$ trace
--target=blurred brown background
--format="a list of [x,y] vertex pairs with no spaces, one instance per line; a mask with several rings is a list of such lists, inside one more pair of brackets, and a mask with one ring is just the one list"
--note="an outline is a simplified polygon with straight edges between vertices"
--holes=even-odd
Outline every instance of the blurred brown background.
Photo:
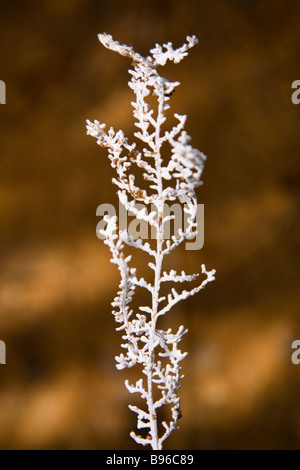
[[300,6],[298,1],[239,0],[219,1],[169,1],[33,0],[29,2],[0,2],[0,79],[7,83],[7,104],[0,107],[0,339],[7,343],[7,365],[0,366],[0,449],[138,449],[128,432],[135,427],[135,416],[126,406],[136,401],[123,386],[124,379],[132,376],[130,370],[117,372],[113,357],[120,352],[120,335],[116,331],[110,305],[118,287],[118,272],[110,262],[108,249],[95,235],[97,205],[116,200],[110,180],[113,174],[105,153],[85,131],[85,118],[101,120],[131,135],[131,90],[127,87],[129,60],[104,49],[97,40],[97,33],[105,31],[145,55],[154,44],[172,41],[178,48],[188,34],[196,34],[200,42],[179,65],[169,64],[161,74],[181,82],[172,100],[172,111],[188,115],[187,128],[193,144],[208,156],[202,187],[198,189],[199,201],[205,204],[205,243],[202,251],[181,251],[176,259],[187,272],[200,272],[201,262],[217,270],[217,280],[197,296],[179,305],[167,322],[186,325],[190,330],[182,345],[190,354],[182,364],[185,375],[181,389],[183,417],[178,431],[165,442],[165,449],[300,449],[300,367],[291,363],[291,342],[300,338],[299,298],[299,210],[300,107],[291,103],[291,83],[300,77]]

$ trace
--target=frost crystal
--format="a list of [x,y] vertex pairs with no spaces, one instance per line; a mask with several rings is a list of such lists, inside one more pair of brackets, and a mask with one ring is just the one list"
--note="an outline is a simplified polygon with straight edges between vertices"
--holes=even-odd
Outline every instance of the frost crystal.
[[[132,405],[128,407],[137,414],[137,429],[147,429],[146,435],[141,436],[132,431],[131,435],[136,442],[143,445],[151,445],[154,450],[162,449],[162,444],[172,431],[178,428],[178,420],[181,416],[180,399],[177,394],[182,377],[179,363],[187,356],[177,347],[187,330],[181,325],[177,332],[158,330],[157,320],[179,302],[199,292],[209,282],[214,280],[215,270],[207,271],[204,264],[201,271],[206,277],[195,289],[178,291],[172,287],[167,297],[160,294],[164,282],[180,283],[193,281],[198,275],[188,275],[183,271],[179,274],[174,270],[162,272],[163,258],[185,241],[195,235],[197,226],[196,222],[197,200],[195,189],[200,185],[205,156],[190,145],[190,138],[184,130],[186,116],[173,114],[178,122],[171,130],[163,130],[170,98],[178,82],[171,82],[159,75],[157,68],[166,64],[168,60],[178,63],[188,54],[188,50],[198,42],[195,36],[189,37],[183,46],[174,50],[172,44],[157,45],[150,52],[150,56],[144,58],[130,47],[120,44],[109,35],[105,33],[98,36],[100,41],[105,47],[132,59],[132,69],[128,71],[132,77],[129,84],[136,98],[132,105],[136,128],[135,137],[142,142],[143,148],[138,150],[136,143],[130,144],[122,131],[115,132],[112,127],[105,132],[105,124],[87,121],[87,134],[96,138],[99,145],[107,149],[111,164],[118,176],[112,180],[118,188],[119,201],[138,219],[146,221],[156,232],[155,247],[140,239],[134,239],[125,229],[118,234],[117,217],[104,216],[105,228],[101,232],[112,254],[111,262],[117,264],[121,279],[117,295],[112,303],[115,320],[120,326],[116,329],[123,332],[123,353],[115,358],[119,370],[141,364],[144,377],[131,385],[126,379],[125,384],[129,392],[139,394],[146,403],[145,410]],[[188,224],[186,229],[170,240],[164,240],[164,226],[171,216],[164,216],[164,205],[170,201],[178,201],[185,206],[185,211],[188,215]],[[152,273],[152,283],[138,277],[135,267],[130,267],[131,256],[124,257],[125,244],[148,253],[152,260],[148,265]],[[129,307],[137,287],[145,289],[151,294],[151,305],[139,307],[140,312],[136,313]],[[162,421],[163,431],[159,432],[157,417],[157,409],[164,405],[171,407],[170,422]],[[145,188],[138,187],[132,170],[133,164],[142,169]],[[162,154],[162,146],[166,144],[170,145],[169,160],[165,163]],[[153,110],[146,99],[153,95],[158,103]],[[149,215],[140,203],[156,208]]]

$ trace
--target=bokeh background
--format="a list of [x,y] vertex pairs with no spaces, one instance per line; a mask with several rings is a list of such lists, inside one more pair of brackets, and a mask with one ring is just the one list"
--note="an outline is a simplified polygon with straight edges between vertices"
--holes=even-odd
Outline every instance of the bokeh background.
[[106,154],[85,131],[85,119],[98,119],[132,135],[131,90],[127,87],[129,60],[102,48],[96,34],[104,31],[146,55],[155,43],[171,42],[180,47],[187,34],[196,34],[200,43],[180,65],[169,64],[162,72],[167,78],[182,82],[172,98],[172,111],[188,115],[187,131],[193,137],[192,144],[208,156],[203,178],[205,184],[198,190],[199,202],[205,203],[205,243],[202,251],[179,251],[174,261],[188,272],[200,272],[201,262],[217,270],[217,279],[198,295],[178,306],[166,321],[173,325],[185,324],[190,330],[182,345],[190,354],[182,364],[185,375],[181,389],[183,417],[178,431],[165,442],[165,449],[300,449],[300,367],[291,363],[291,342],[300,338],[299,296],[299,210],[300,107],[291,104],[291,83],[300,77],[299,62],[300,40],[300,5],[298,1],[258,0],[197,1],[177,0],[142,1],[62,0],[33,0],[26,2],[0,2],[0,79],[7,83],[7,104],[0,106],[0,338],[6,342],[8,364],[0,366],[0,449],[138,449],[128,432],[135,427],[135,416],[126,406],[136,398],[129,395],[123,383],[132,371],[117,372],[113,357],[120,353],[120,336],[116,331],[110,305],[120,280],[107,248],[96,236],[96,208],[101,203],[115,201],[112,173]]

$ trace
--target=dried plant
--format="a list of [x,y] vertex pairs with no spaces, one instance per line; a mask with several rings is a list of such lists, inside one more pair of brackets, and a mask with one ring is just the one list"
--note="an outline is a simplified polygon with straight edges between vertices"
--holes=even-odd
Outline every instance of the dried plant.
[[[136,143],[130,144],[122,131],[115,132],[112,126],[106,133],[104,124],[87,122],[87,134],[96,138],[99,145],[107,149],[111,163],[118,176],[112,180],[118,188],[118,197],[128,212],[134,214],[136,218],[147,223],[155,233],[154,245],[140,238],[136,239],[125,230],[118,231],[116,216],[104,216],[105,227],[101,232],[112,254],[111,261],[117,265],[121,278],[118,292],[112,304],[116,322],[121,325],[116,329],[123,332],[123,336],[125,353],[116,357],[117,369],[123,369],[140,363],[144,377],[132,385],[126,379],[125,384],[130,393],[138,393],[146,403],[145,409],[129,404],[129,408],[137,414],[137,429],[146,428],[148,434],[141,436],[132,431],[131,436],[138,444],[151,445],[154,450],[162,449],[162,444],[172,431],[178,428],[178,420],[181,416],[180,399],[177,394],[181,377],[179,362],[187,356],[177,347],[187,330],[181,325],[176,333],[169,329],[165,331],[157,328],[158,318],[166,313],[179,302],[199,292],[209,282],[214,280],[215,270],[207,271],[205,265],[201,265],[205,279],[195,288],[178,292],[173,287],[166,296],[161,294],[163,284],[189,282],[194,280],[197,275],[187,275],[183,270],[179,275],[175,270],[163,271],[163,259],[177,247],[195,236],[197,225],[196,221],[197,203],[195,189],[200,185],[205,156],[189,144],[190,138],[184,130],[186,116],[173,114],[178,122],[169,130],[162,129],[166,119],[165,113],[169,107],[168,101],[179,82],[171,82],[158,74],[157,68],[166,64],[168,60],[178,63],[188,54],[188,50],[198,42],[195,36],[187,37],[187,41],[181,48],[173,49],[172,44],[157,45],[150,51],[151,56],[144,58],[130,47],[120,44],[105,32],[97,37],[105,47],[131,59],[133,68],[129,72],[132,77],[129,84],[137,99],[132,103],[135,124],[139,129],[134,136],[144,144],[140,151]],[[164,205],[176,201],[183,205],[187,216],[187,227],[169,239],[164,238],[165,225],[173,216],[164,216]],[[124,249],[126,245],[142,250],[152,258],[148,265],[152,273],[152,281],[148,282],[143,278],[138,278],[136,268],[130,266],[131,256],[125,256]],[[139,312],[134,312],[130,305],[137,287],[145,289],[151,294],[151,305],[139,306]],[[158,427],[157,410],[164,405],[169,405],[171,416],[168,422],[164,421]],[[139,188],[133,171],[135,164],[143,173],[145,187]],[[166,164],[163,156],[162,147],[169,146],[169,157]],[[148,102],[156,98],[156,105],[152,108]],[[155,210],[148,211],[149,206]]]

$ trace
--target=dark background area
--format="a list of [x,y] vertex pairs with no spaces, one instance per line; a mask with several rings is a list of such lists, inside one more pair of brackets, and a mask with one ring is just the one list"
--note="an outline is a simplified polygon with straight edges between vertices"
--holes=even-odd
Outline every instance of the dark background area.
[[183,416],[179,430],[165,442],[165,449],[300,449],[300,367],[291,363],[291,342],[300,338],[299,298],[299,205],[300,107],[291,103],[291,82],[300,78],[299,63],[300,39],[300,5],[298,1],[239,0],[217,1],[117,1],[43,0],[24,2],[0,2],[0,79],[6,82],[8,104],[0,106],[0,338],[7,346],[7,364],[0,366],[0,449],[138,449],[128,432],[135,428],[135,416],[126,405],[136,402],[123,385],[125,378],[132,377],[132,370],[117,372],[113,356],[120,354],[120,335],[116,332],[110,304],[116,293],[119,279],[106,246],[96,236],[96,208],[101,203],[115,201],[115,190],[110,181],[113,174],[105,153],[85,131],[85,119],[96,119],[132,135],[132,93],[128,86],[130,61],[102,47],[96,33],[107,32],[144,55],[157,43],[172,41],[177,48],[193,33],[200,41],[183,62],[160,69],[163,76],[182,82],[171,102],[171,111],[188,115],[186,129],[192,137],[192,145],[207,154],[203,186],[198,189],[199,202],[205,204],[205,244],[200,251],[179,250],[174,259],[188,272],[200,272],[201,263],[217,270],[217,280],[195,297],[182,303],[166,319],[166,324],[183,324],[190,329],[182,348],[190,353],[182,364],[184,375],[181,391]]

